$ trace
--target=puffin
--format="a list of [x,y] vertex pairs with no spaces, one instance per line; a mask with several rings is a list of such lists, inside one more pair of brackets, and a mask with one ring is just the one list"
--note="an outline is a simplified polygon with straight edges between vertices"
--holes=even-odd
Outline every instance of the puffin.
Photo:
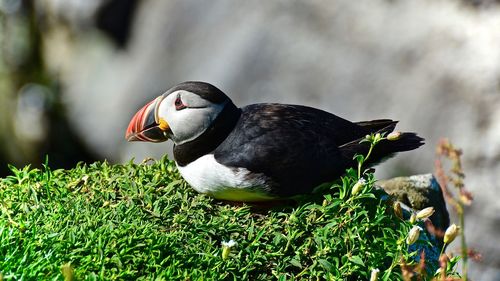
[[[223,91],[209,83],[197,81],[188,81],[176,85],[141,108],[132,118],[127,128],[125,136],[127,141],[162,142],[169,140],[173,142],[173,156],[179,172],[188,184],[197,191],[223,201],[254,202],[278,200],[312,192],[316,187],[340,178],[349,167],[357,167],[356,155],[366,155],[370,147],[369,143],[361,141],[369,134],[388,134],[394,131],[397,121],[386,119],[357,122],[352,122],[325,111],[308,106],[274,103],[252,104],[239,108],[232,101]],[[382,139],[373,149],[364,166],[371,167],[392,156],[396,153],[415,149],[423,145],[424,139],[411,132],[401,132],[397,140]]]

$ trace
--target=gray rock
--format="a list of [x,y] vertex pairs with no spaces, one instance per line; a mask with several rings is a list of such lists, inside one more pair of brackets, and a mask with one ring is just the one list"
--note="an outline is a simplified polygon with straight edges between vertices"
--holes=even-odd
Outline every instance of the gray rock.
[[415,175],[407,177],[398,177],[386,180],[377,181],[377,185],[379,186],[398,201],[410,207],[412,210],[417,211],[421,210],[427,207],[434,207],[435,213],[430,218],[434,226],[443,231],[448,227],[450,223],[449,214],[447,210],[445,201],[440,187],[435,177],[431,174],[424,174],[422,175]]
[[[385,180],[381,180],[377,182],[377,187],[381,188],[385,192],[395,201],[400,202],[403,208],[403,217],[408,220],[411,214],[428,207],[434,207],[435,213],[429,218],[433,226],[440,230],[445,231],[449,224],[449,216],[440,186],[435,177],[431,174],[423,174],[421,175],[415,175],[407,177],[398,177]],[[427,224],[423,222],[416,223],[422,228],[422,230],[417,243],[410,245],[409,252],[417,251],[419,253],[415,258],[417,262],[420,260],[420,253],[425,251],[426,267],[429,274],[433,274],[438,268],[440,252],[443,246],[442,237],[434,236],[434,228],[427,228]]]

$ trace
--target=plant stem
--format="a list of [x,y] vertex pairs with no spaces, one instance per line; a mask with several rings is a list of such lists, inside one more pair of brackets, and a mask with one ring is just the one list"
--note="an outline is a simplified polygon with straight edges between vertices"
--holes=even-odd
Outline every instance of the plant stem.
[[366,156],[363,161],[359,161],[358,164],[358,179],[362,178],[361,177],[361,169],[363,164],[364,164],[371,154],[373,149],[375,145],[376,144],[372,142],[370,145],[369,151],[368,152]]
[[371,154],[373,149],[375,145],[375,143],[371,143],[370,148],[365,158],[365,161],[368,159]]
[[461,230],[461,251],[463,261],[462,264],[462,279],[466,281],[468,280],[467,275],[467,271],[468,265],[467,267],[468,257],[468,253],[466,241],[465,236],[465,227],[464,222],[465,224],[464,213],[464,208],[463,204],[459,201],[458,203],[460,212],[459,213],[459,218]]
[[448,245],[446,244],[445,243],[441,249],[440,255],[439,256],[443,255],[445,247]]

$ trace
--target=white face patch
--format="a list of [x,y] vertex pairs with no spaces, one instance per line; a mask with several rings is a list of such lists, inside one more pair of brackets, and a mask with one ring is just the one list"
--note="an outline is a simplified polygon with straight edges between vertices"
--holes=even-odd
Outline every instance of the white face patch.
[[[158,117],[164,119],[168,124],[172,133],[170,137],[175,144],[179,145],[193,140],[202,134],[213,122],[224,107],[227,102],[220,104],[216,104],[202,98],[198,95],[184,90],[180,90],[172,93],[165,97],[161,102],[158,108]],[[179,99],[185,107],[181,109],[176,108],[176,100]]]
[[217,162],[212,154],[203,156],[183,167],[178,166],[179,171],[183,177],[197,192],[207,194],[217,199],[234,201],[249,202],[262,201],[274,199],[274,197],[263,192],[267,188],[265,175],[253,175],[249,178],[250,171],[244,168],[229,168]]

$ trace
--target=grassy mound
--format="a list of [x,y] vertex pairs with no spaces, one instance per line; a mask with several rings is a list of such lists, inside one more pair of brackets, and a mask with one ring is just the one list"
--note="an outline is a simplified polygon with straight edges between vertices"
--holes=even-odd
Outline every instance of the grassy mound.
[[366,174],[367,183],[354,196],[350,190],[357,181],[357,171],[351,170],[346,177],[314,196],[299,198],[297,205],[256,211],[249,206],[224,203],[194,192],[180,177],[173,162],[163,159],[146,164],[111,165],[105,162],[88,165],[82,164],[70,170],[31,169],[27,167],[21,170],[12,168],[14,174],[0,181],[0,277],[6,280],[71,280],[72,275],[77,280],[271,280],[319,279],[340,280],[368,280],[373,269],[380,269],[380,280],[401,280],[401,270],[397,267],[401,260],[412,261],[405,240],[411,225],[395,216],[389,204],[375,195],[372,189],[374,175]]

